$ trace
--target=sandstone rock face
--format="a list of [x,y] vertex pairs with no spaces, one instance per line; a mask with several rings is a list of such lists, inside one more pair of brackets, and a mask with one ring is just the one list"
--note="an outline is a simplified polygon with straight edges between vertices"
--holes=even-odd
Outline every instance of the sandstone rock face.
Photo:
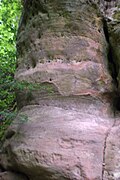
[[[103,28],[102,18],[100,17],[100,13],[97,7],[82,1],[59,1],[53,0],[55,1],[40,2],[42,1],[34,1],[31,3],[26,1],[25,5],[25,10],[24,14],[19,31],[17,44],[18,48],[18,67],[16,75],[16,80],[24,80],[31,83],[38,83],[40,86],[40,89],[36,97],[36,92],[32,94],[32,103],[36,103],[41,104],[38,99],[44,96],[49,96],[49,89],[52,89],[52,95],[56,94],[56,93],[62,96],[87,95],[96,96],[100,94],[104,94],[112,91],[112,80],[107,69],[108,61],[106,52],[108,48],[104,33]],[[46,84],[50,87],[47,87],[43,95],[44,83],[48,83]],[[21,107],[25,105],[25,102],[19,101]],[[28,14],[27,9],[31,9]]]
[[[74,179],[78,180],[87,179],[102,179],[103,174],[104,146],[105,140],[110,128],[113,126],[114,121],[113,119],[100,117],[97,111],[95,115],[95,108],[96,110],[98,106],[102,106],[100,102],[96,103],[96,101],[91,104],[91,99],[87,101],[83,105],[85,109],[91,109],[94,113],[90,112],[83,113],[81,109],[82,104],[77,104],[76,108],[73,101],[77,102],[77,100],[75,99],[70,102],[75,106],[72,108],[59,107],[47,106],[28,106],[22,109],[21,113],[27,115],[28,119],[27,123],[23,123],[20,125],[19,116],[9,130],[9,132],[14,130],[14,136],[8,138],[4,145],[4,150],[7,150],[7,156],[3,154],[2,156],[4,168],[9,169],[13,169],[15,168],[21,172],[26,173],[29,178],[33,180],[45,180],[68,179],[72,180]],[[79,101],[82,99],[80,97]],[[80,110],[77,108],[80,107]]]
[[[113,106],[118,109],[118,103],[113,96],[115,88],[113,81],[118,81],[119,67],[116,71],[116,62],[114,56],[120,57],[116,53],[119,49],[113,44],[114,37],[112,33],[112,25],[113,20],[106,26],[103,17],[97,5],[84,0],[65,0],[30,1],[26,0],[24,3],[24,9],[20,24],[17,43],[18,53],[18,68],[15,76],[18,81],[26,81],[38,86],[31,93],[27,88],[23,91],[17,92],[17,95],[19,111],[18,115],[6,133],[5,140],[2,149],[1,160],[0,164],[6,170],[19,172],[25,174],[29,180],[119,180],[120,176],[120,157],[119,150],[120,146],[119,139],[119,115],[113,118]],[[114,70],[110,75],[109,67],[111,63]],[[113,47],[112,59],[110,58],[111,52],[111,47]]]
[[113,179],[119,180],[120,178],[120,131],[119,133],[120,127],[120,118],[116,119],[116,122],[113,128],[112,128],[110,133],[107,139],[106,145],[107,144],[106,148],[105,161],[105,168],[104,179],[107,180],[107,179],[110,180],[115,180]]

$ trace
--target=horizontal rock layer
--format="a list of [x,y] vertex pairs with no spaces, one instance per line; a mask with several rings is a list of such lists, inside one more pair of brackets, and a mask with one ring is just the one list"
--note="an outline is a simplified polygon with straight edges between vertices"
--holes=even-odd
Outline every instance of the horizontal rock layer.
[[[78,0],[72,1],[71,0],[61,1],[56,0],[30,1],[26,0],[24,3],[24,8],[18,33],[17,46],[18,53],[17,70],[15,77],[19,82],[24,81],[36,86],[32,91],[27,87],[23,90],[17,90],[17,98],[19,111],[18,115],[6,133],[1,156],[1,166],[6,170],[19,172],[25,174],[29,180],[102,180],[120,179],[120,167],[119,156],[119,118],[113,118],[111,115],[111,109],[115,112],[116,105],[118,108],[118,102],[114,97],[115,95],[113,82],[116,80],[119,86],[119,42],[117,32],[119,29],[116,24],[112,25],[113,19],[107,15],[104,19],[102,13],[100,13],[98,6],[87,1]],[[112,64],[116,73],[112,71],[111,76],[108,67]],[[112,20],[107,26],[105,19]],[[114,26],[118,30],[114,32]]]

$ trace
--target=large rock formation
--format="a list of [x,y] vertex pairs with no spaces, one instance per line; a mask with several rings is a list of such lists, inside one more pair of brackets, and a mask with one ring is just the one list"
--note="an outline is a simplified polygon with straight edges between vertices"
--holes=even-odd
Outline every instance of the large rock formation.
[[120,155],[119,151],[120,147],[119,136],[120,136],[119,129],[119,113],[116,118],[114,116],[119,108],[119,65],[119,24],[115,20],[115,13],[119,13],[119,9],[112,11],[114,17],[110,17],[109,12],[112,8],[103,13],[100,10],[102,6],[84,0],[51,0],[34,0],[30,1],[26,0],[24,3],[24,8],[18,33],[17,45],[18,55],[17,71],[15,76],[18,81],[24,81],[38,86],[31,91],[27,88],[23,91],[18,91],[17,96],[19,112],[18,115],[6,133],[5,140],[2,148],[1,161],[1,165],[4,170],[25,174],[28,179],[33,180],[110,180],[116,180],[120,179]]

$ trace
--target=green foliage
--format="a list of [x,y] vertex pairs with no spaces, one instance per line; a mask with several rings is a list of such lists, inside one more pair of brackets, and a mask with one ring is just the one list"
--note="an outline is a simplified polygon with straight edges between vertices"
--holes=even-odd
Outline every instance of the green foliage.
[[0,139],[1,141],[7,128],[11,123],[11,120],[15,118],[16,114],[15,112],[14,112],[0,111],[2,112],[0,113],[3,118],[4,118],[2,122],[0,122]]
[[13,90],[14,84],[14,79],[13,81],[16,64],[16,37],[19,20],[21,12],[21,4],[20,0],[0,0],[0,115],[2,115],[4,121],[1,126],[1,123],[0,126],[0,140],[3,135],[4,130],[6,129],[10,122],[13,118],[13,115],[12,108],[15,101],[15,94]]

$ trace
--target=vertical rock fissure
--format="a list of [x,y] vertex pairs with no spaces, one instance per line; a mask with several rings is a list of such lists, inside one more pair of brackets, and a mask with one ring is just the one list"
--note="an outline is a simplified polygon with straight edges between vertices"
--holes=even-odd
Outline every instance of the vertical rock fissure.
[[108,44],[108,50],[107,54],[108,60],[108,66],[111,76],[112,77],[115,89],[113,91],[112,109],[114,114],[114,118],[115,118],[113,123],[111,127],[110,127],[106,133],[104,143],[103,152],[103,156],[102,171],[102,180],[104,180],[105,171],[106,159],[106,155],[107,141],[111,132],[111,131],[115,125],[116,123],[115,112],[119,110],[120,112],[120,108],[118,107],[118,103],[117,103],[119,100],[120,99],[118,94],[120,93],[117,93],[118,89],[118,82],[117,77],[118,75],[115,62],[114,63],[113,51],[109,38],[108,25],[106,20],[104,17],[103,24],[103,28],[105,37]]
[[108,67],[113,80],[113,82],[116,88],[118,88],[118,84],[117,77],[118,74],[117,73],[116,67],[113,56],[113,51],[110,43],[109,36],[108,27],[107,22],[104,18],[103,23],[104,34],[106,39],[106,40],[108,44],[108,50],[107,54],[108,60]]
[[109,34],[107,21],[104,17],[103,21],[103,25],[104,33],[106,40],[108,44],[108,50],[107,54],[108,60],[108,68],[110,73],[113,80],[114,88],[112,93],[112,97],[111,106],[115,117],[116,112],[119,111],[120,111],[120,93],[118,89],[118,78],[117,80],[118,74],[116,65],[113,55],[113,51],[112,46],[109,39]]
[[107,139],[109,135],[110,131],[110,129],[109,129],[106,134],[104,143],[103,152],[103,156],[102,169],[102,180],[104,179],[105,165],[105,161],[106,147]]
[[115,125],[116,123],[116,119],[115,119],[112,125],[108,130],[105,137],[103,151],[103,156],[102,169],[102,180],[104,180],[105,169],[105,165],[106,159],[105,160],[106,155],[107,141],[108,138],[110,134],[112,129]]

